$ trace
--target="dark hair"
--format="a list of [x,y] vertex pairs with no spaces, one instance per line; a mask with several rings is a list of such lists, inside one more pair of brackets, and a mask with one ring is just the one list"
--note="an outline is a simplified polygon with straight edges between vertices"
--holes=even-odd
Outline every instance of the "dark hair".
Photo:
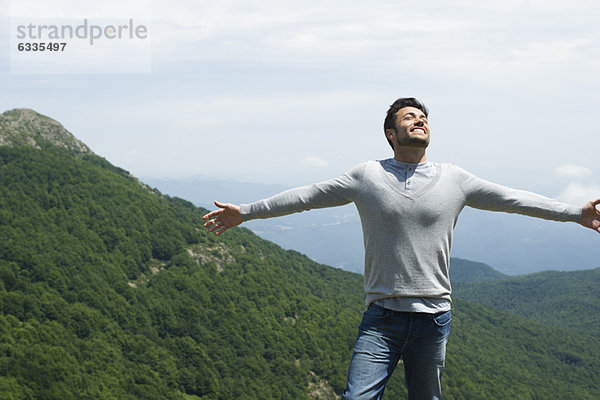
[[[429,111],[425,105],[415,98],[400,98],[394,101],[387,112],[386,117],[384,121],[384,134],[387,129],[396,129],[396,114],[401,108],[408,107],[413,107],[418,109],[422,111],[427,118]],[[393,147],[392,142],[388,139],[387,139],[389,144]]]

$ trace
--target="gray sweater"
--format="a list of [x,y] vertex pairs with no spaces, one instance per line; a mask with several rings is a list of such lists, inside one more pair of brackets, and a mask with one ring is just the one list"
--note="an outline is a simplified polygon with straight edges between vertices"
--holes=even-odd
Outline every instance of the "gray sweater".
[[398,180],[383,168],[388,161],[370,161],[360,164],[344,175],[320,183],[288,190],[269,198],[240,206],[243,220],[274,217],[316,208],[332,207],[354,202],[360,215],[363,231],[365,254],[364,285],[367,305],[379,299],[396,297],[450,299],[449,259],[454,227],[460,212],[466,206],[487,210],[517,213],[550,220],[579,222],[582,209],[534,193],[509,188],[480,179],[452,164],[435,164],[435,174],[428,184],[414,192],[408,192],[401,187]]

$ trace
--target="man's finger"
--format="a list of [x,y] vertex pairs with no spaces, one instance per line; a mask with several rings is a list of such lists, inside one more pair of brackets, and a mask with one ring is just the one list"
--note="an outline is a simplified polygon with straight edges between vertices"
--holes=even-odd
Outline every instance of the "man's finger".
[[204,224],[204,227],[207,227],[211,225],[215,224],[216,220],[217,219],[212,219],[208,221]]
[[214,211],[209,213],[208,213],[203,216],[203,220],[206,220],[213,217],[215,215]]
[[207,230],[210,232],[212,232],[223,227],[225,225],[221,223],[215,223]]
[[215,210],[208,213],[203,216],[203,219],[206,220],[206,219],[214,217],[219,215],[223,213],[223,209],[218,209],[220,210]]
[[228,226],[223,226],[221,229],[216,232],[216,235],[219,235],[223,233],[230,228],[226,227]]
[[222,203],[218,201],[215,200],[214,203],[217,207],[221,208],[225,208],[227,207],[227,203]]

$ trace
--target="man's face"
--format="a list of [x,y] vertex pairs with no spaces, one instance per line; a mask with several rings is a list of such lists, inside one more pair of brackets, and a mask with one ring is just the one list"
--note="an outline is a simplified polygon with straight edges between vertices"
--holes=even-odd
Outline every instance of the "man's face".
[[425,148],[429,145],[430,139],[430,133],[427,118],[423,112],[417,108],[413,107],[403,107],[396,114],[396,130],[387,129],[386,132],[387,137],[394,143],[394,149],[398,146],[417,147]]

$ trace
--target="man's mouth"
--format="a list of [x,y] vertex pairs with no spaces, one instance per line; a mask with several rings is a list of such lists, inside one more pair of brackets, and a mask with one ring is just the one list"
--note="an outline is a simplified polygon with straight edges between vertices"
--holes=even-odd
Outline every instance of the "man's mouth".
[[424,129],[422,128],[413,128],[412,131],[413,132],[425,134],[426,133]]

